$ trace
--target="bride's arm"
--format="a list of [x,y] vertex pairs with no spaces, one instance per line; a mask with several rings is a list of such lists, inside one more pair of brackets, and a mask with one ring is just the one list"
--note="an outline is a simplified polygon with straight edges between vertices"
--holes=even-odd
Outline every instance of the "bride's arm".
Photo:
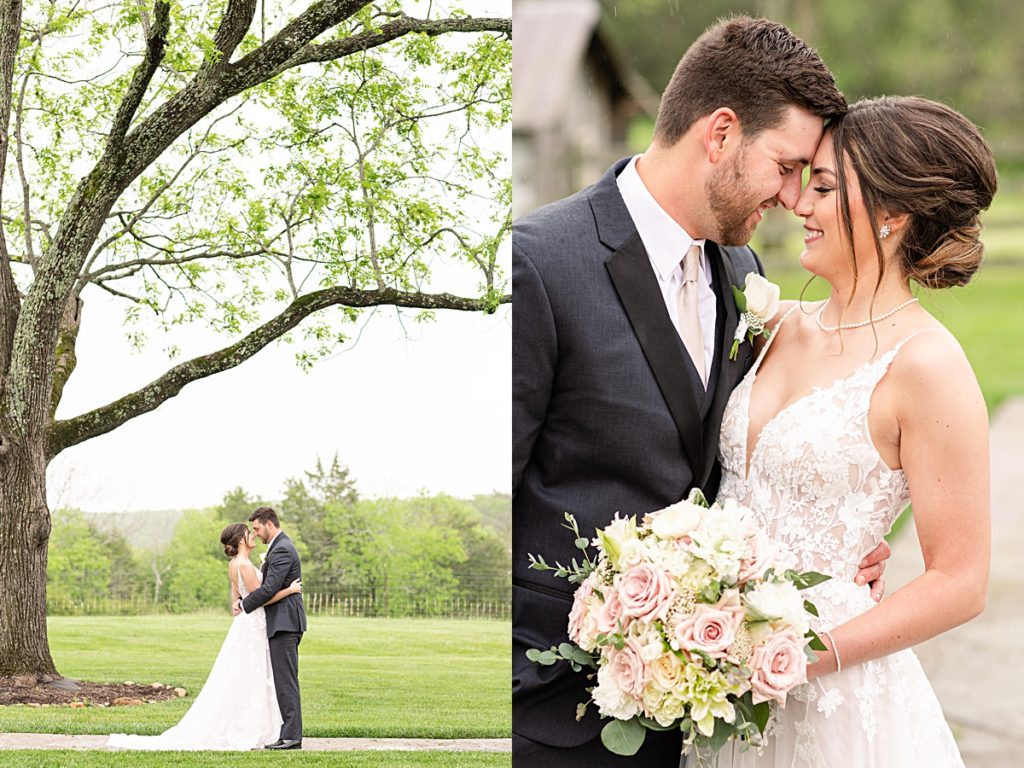
[[[982,394],[967,359],[953,339],[942,334],[928,333],[906,346],[891,368],[893,400],[899,424],[899,457],[911,491],[914,519],[925,564],[925,572],[880,604],[831,631],[843,668],[874,659],[915,645],[976,617],[985,607],[990,561],[990,510],[988,416]],[[835,657],[831,650],[819,654],[819,661],[808,668],[809,678],[835,671]]]
[[229,577],[231,589],[232,605],[241,597],[237,587],[237,565],[233,562],[229,562]]
[[268,605],[279,601],[290,595],[301,593],[302,591],[301,579],[295,579],[290,586],[279,591],[267,601],[264,605]]
[[[245,583],[247,589],[251,594],[262,585],[257,576],[255,567],[250,564],[246,565],[243,563],[241,570],[242,577]],[[302,589],[300,579],[296,579],[292,584],[274,594],[264,605],[268,605],[279,601],[293,594],[301,593]]]

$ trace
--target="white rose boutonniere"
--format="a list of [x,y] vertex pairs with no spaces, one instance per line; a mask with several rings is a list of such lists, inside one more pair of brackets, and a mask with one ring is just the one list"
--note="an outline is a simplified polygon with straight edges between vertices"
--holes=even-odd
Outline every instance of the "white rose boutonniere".
[[267,557],[267,552],[265,551],[259,554],[260,563],[261,567],[264,565]]
[[763,335],[766,340],[770,338],[772,332],[765,327],[765,323],[777,314],[780,300],[780,287],[756,273],[749,273],[746,277],[744,291],[732,286],[734,297],[740,316],[730,353],[730,360],[736,360],[739,347],[745,336],[751,344],[757,335]]

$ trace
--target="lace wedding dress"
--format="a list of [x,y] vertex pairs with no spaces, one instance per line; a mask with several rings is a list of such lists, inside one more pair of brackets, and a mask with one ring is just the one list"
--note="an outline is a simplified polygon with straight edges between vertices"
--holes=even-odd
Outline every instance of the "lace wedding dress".
[[[157,736],[114,734],[108,738],[107,747],[143,750],[247,750],[260,748],[278,740],[282,721],[272,673],[264,608],[260,607],[251,613],[242,613],[235,617],[205,684],[189,709],[177,725]],[[239,574],[237,588],[243,597],[249,593]]]
[[[854,584],[860,559],[876,547],[911,500],[904,472],[887,467],[870,439],[867,418],[871,394],[908,338],[855,370],[850,376],[814,390],[777,413],[760,431],[746,468],[750,393],[760,364],[775,338],[774,334],[728,402],[719,439],[723,477],[718,499],[732,498],[753,510],[759,523],[773,540],[796,556],[799,571],[815,570],[833,578],[805,593],[820,611],[819,627],[832,628],[875,606],[868,587]],[[944,768],[964,765],[938,702],[913,650],[906,650],[820,677],[792,691],[784,708],[775,707],[765,748],[740,752],[739,746],[724,748],[717,764],[737,768],[839,768]]]

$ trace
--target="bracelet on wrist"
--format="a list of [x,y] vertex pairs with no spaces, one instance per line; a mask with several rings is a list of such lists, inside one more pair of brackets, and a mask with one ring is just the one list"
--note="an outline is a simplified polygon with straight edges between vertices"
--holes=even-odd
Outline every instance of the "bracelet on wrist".
[[830,631],[828,630],[822,630],[821,633],[829,638],[831,647],[830,649],[834,656],[836,664],[836,672],[838,673],[842,671],[841,659],[834,639]]

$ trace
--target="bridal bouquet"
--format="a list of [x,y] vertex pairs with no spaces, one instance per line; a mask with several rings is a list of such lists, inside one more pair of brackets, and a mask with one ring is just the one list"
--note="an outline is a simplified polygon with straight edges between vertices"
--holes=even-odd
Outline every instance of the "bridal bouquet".
[[[757,744],[770,716],[770,701],[784,707],[788,691],[806,681],[806,665],[824,645],[809,626],[809,615],[817,615],[816,608],[799,593],[830,578],[814,572],[797,573],[755,523],[749,510],[731,501],[709,507],[699,489],[686,499],[638,520],[617,515],[592,541],[580,536],[576,520],[567,513],[565,527],[573,532],[584,561],[550,567],[541,556],[530,555],[531,569],[550,570],[578,585],[568,620],[569,642],[548,650],[532,649],[526,655],[537,663],[549,665],[564,659],[576,670],[596,669],[596,684],[588,691],[601,716],[612,719],[602,730],[602,743],[615,754],[633,755],[641,748],[648,730],[682,729],[686,744],[716,752],[732,738]],[[577,720],[582,719],[589,701],[577,708]],[[587,552],[592,544],[598,550],[595,560]]]

